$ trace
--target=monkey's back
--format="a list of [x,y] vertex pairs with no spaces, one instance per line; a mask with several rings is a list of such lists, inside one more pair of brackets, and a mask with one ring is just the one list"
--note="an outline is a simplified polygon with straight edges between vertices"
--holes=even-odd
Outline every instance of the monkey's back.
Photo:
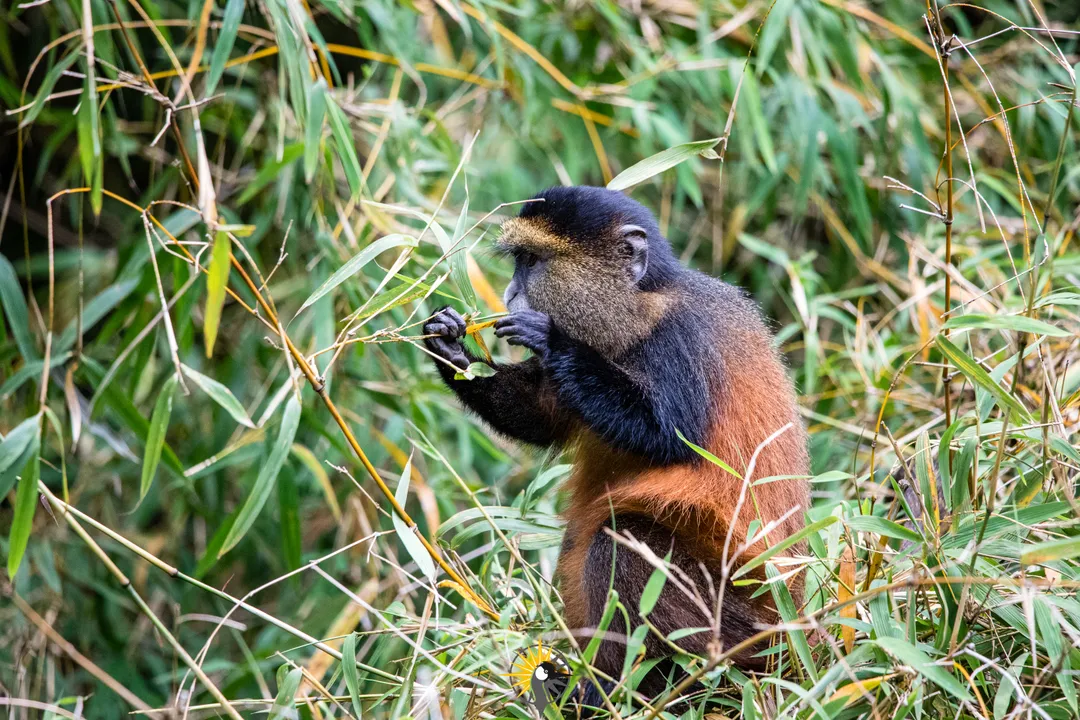
[[[704,403],[708,413],[707,429],[698,443],[752,483],[768,477],[808,475],[809,469],[805,432],[798,412],[795,391],[756,304],[738,288],[697,272],[687,271],[677,286],[663,290],[670,308],[647,342],[663,342],[662,352],[692,354],[692,370],[678,379],[679,401]],[[729,531],[731,557],[745,542],[751,521],[758,519],[762,528],[775,523],[766,543],[771,546],[801,529],[809,498],[807,481],[800,479],[777,480],[744,488],[746,481],[703,459],[647,467],[640,459],[618,452],[586,430],[581,432],[576,443],[575,466],[567,485],[572,495],[566,515],[568,526],[559,568],[568,623],[580,627],[585,623],[584,563],[589,540],[615,514],[640,514],[660,521],[694,547],[698,560],[718,570]],[[748,559],[768,547],[761,540],[738,554]],[[801,576],[790,585],[797,600],[801,597]],[[664,373],[665,367],[647,367],[644,375]],[[788,554],[804,552],[801,545],[792,548]],[[739,515],[734,514],[744,494]]]

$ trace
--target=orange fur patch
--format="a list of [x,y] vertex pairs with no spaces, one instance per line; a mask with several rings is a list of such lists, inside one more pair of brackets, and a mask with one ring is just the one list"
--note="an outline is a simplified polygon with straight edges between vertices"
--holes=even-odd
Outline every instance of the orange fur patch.
[[[752,457],[757,454],[738,518],[733,516],[745,481],[707,461],[643,470],[639,461],[616,452],[587,432],[578,439],[574,470],[567,484],[572,496],[567,513],[567,549],[560,558],[559,571],[568,624],[581,628],[586,621],[584,570],[589,544],[606,521],[617,513],[638,513],[655,518],[684,537],[699,560],[709,563],[720,563],[729,531],[731,557],[746,541],[751,521],[759,520],[759,530],[772,522],[779,522],[763,539],[737,553],[741,560],[749,559],[804,527],[803,513],[810,504],[807,481],[793,478],[753,486],[754,481],[777,476],[809,474],[806,434],[797,411],[793,389],[763,330],[739,330],[739,355],[757,357],[755,362],[724,362],[721,397],[716,398],[717,413],[706,448],[746,478]],[[788,584],[797,603],[801,602],[803,578],[799,573]],[[761,621],[770,622],[776,618],[767,594],[761,604]],[[806,552],[802,542],[784,553],[789,556]],[[765,440],[790,422],[792,426],[764,446]]]

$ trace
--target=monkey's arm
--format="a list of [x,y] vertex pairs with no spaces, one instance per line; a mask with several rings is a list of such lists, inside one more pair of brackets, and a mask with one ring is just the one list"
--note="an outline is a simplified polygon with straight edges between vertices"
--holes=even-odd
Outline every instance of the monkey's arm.
[[535,357],[518,364],[491,364],[497,372],[492,377],[476,377],[471,380],[455,380],[456,369],[447,362],[463,370],[475,362],[486,362],[468,352],[460,342],[465,330],[464,320],[453,309],[445,308],[435,314],[424,327],[425,335],[436,335],[426,341],[427,348],[438,357],[436,364],[444,381],[467,407],[499,433],[530,444],[547,447],[565,442],[570,432],[570,415],[559,408],[556,396],[539,359]]
[[699,446],[706,445],[709,419],[708,407],[713,402],[703,368],[695,360],[702,350],[691,347],[687,336],[673,326],[659,329],[652,336],[614,363],[587,346],[568,337],[556,329],[551,332],[545,361],[560,400],[582,417],[586,425],[614,447],[641,455],[660,465],[696,459],[696,453],[679,438],[677,431]]

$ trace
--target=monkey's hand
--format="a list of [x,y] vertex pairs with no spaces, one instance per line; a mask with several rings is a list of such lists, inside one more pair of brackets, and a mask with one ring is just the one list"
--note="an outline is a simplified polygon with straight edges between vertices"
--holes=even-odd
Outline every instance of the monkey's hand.
[[495,325],[495,333],[497,337],[505,338],[510,344],[523,346],[531,350],[542,358],[547,356],[552,323],[550,317],[546,314],[530,309],[525,309],[512,313],[508,316],[498,320]]
[[466,323],[463,317],[453,308],[446,306],[437,311],[423,326],[423,334],[433,336],[425,339],[426,348],[439,358],[448,362],[462,372],[469,367],[470,361],[460,341],[466,335]]

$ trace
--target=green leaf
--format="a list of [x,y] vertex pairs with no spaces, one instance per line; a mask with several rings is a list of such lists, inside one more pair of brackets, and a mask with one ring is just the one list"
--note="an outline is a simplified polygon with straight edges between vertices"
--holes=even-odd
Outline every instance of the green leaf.
[[[279,475],[277,483],[278,491],[278,504],[281,544],[285,567],[290,571],[299,568],[302,562],[302,543],[299,512],[300,500],[298,488],[292,473],[287,472]],[[292,449],[296,448],[295,443]]]
[[304,149],[304,175],[307,183],[311,183],[314,177],[320,155],[321,136],[326,113],[326,99],[327,87],[325,79],[321,77],[313,84],[308,94]]
[[164,383],[159,393],[151,418],[143,460],[142,473],[140,487],[140,501],[144,498],[154,479],[161,457],[165,439],[165,435],[171,415],[173,399],[178,382],[178,375],[172,374]]
[[[415,561],[422,572],[428,580],[434,582],[436,575],[436,570],[433,560],[423,544],[416,535],[415,528],[409,528],[395,512],[392,517],[395,531],[411,558]],[[404,467],[395,492],[395,497],[398,503],[404,508],[408,497],[408,492],[411,473],[411,456]]]
[[82,44],[74,48],[65,56],[60,59],[47,73],[30,108],[27,110],[19,124],[19,128],[25,128],[34,122],[43,108],[48,97],[53,91],[54,86],[59,79],[82,54]]
[[237,36],[240,23],[244,12],[245,0],[227,0],[220,32],[211,59],[210,68],[206,76],[206,84],[205,95],[209,96],[213,94],[222,76],[232,51]]
[[[653,571],[642,592],[639,604],[639,611],[642,617],[647,617],[652,611],[666,583],[667,578],[663,568],[657,567]],[[665,558],[665,562],[670,562],[671,556],[670,550]]]
[[863,515],[857,515],[847,519],[846,524],[849,528],[854,530],[874,533],[887,537],[919,543],[923,543],[923,537],[918,533],[895,522],[882,517]]
[[767,67],[771,58],[787,29],[787,20],[795,4],[794,0],[776,0],[763,25],[756,58],[757,76],[761,77]]
[[342,650],[342,670],[349,693],[356,718],[363,718],[359,697],[359,681],[356,663],[356,645],[357,637],[356,633],[350,633],[343,643]]
[[351,258],[307,298],[297,312],[298,314],[345,281],[354,275],[381,253],[392,248],[404,246],[416,247],[418,242],[415,237],[399,234],[391,234],[374,241],[360,252]]
[[607,184],[607,188],[611,190],[624,190],[638,184],[683,162],[713,149],[720,142],[721,138],[717,137],[706,140],[689,142],[674,146],[649,157],[639,162],[620,173]]
[[[40,379],[44,365],[44,360],[39,359],[27,362],[18,370],[10,375],[0,386],[0,400],[6,399],[30,379]],[[63,365],[71,356],[71,352],[64,352],[50,359],[50,369],[54,369]]]
[[1075,536],[1058,540],[1043,542],[1028,546],[1021,555],[1021,565],[1033,565],[1062,560],[1067,560],[1080,556],[1080,536]]
[[[785,583],[776,579],[781,575],[771,562],[766,567],[766,578],[771,581],[769,585],[775,604],[782,620],[786,623],[794,624],[798,621],[800,614],[788,587]],[[789,646],[809,676],[816,682],[818,677],[812,654],[804,630],[794,629],[787,632]]]
[[[1024,652],[1012,661],[1008,670],[1001,671],[1003,676],[998,688],[993,704],[993,717],[997,720],[1004,720],[1007,714],[1017,686],[1022,687],[1021,681],[1028,657],[1028,653]],[[1011,677],[1015,682],[1010,682],[1004,675]]]
[[206,304],[204,314],[204,333],[206,357],[212,357],[213,349],[215,343],[225,299],[225,291],[227,286],[230,269],[231,249],[231,241],[227,233],[219,230],[215,235],[210,263],[208,268]]
[[91,186],[91,205],[95,216],[100,214],[102,202],[102,189],[100,167],[102,162],[101,141],[99,127],[98,98],[95,80],[92,73],[88,77],[81,96],[77,116],[78,149],[85,183]]
[[1072,333],[1046,322],[1022,315],[998,315],[970,314],[952,317],[942,326],[946,329],[972,328],[1009,330],[1026,333],[1046,335],[1053,337],[1071,337]]
[[713,464],[719,467],[741,480],[743,476],[726,463],[707,450],[698,446],[687,439],[678,428],[675,428],[676,435],[687,445],[700,455]]
[[295,699],[302,677],[302,669],[297,667],[291,669],[279,683],[279,690],[270,711],[269,720],[283,720],[296,717]]
[[1002,407],[1006,407],[1016,412],[1026,420],[1030,420],[1030,415],[1020,402],[994,381],[984,369],[943,335],[938,335],[935,341],[942,352],[968,379],[991,394]]
[[754,702],[756,684],[752,682],[745,682],[742,688],[742,720],[758,720],[760,714]]
[[181,364],[184,374],[188,377],[205,392],[220,406],[228,412],[236,421],[245,426],[254,429],[255,425],[248,416],[243,407],[227,387],[213,379],[196,371],[185,365]]
[[273,489],[275,481],[293,443],[298,427],[302,406],[295,394],[291,394],[284,411],[279,433],[269,456],[261,466],[254,485],[218,554],[219,558],[233,548],[243,537],[253,524]]
[[36,414],[20,422],[0,443],[0,499],[6,496],[12,485],[19,470],[25,467],[31,457],[37,455],[40,441],[40,415]]
[[444,253],[453,247],[453,253],[449,258],[453,280],[461,292],[464,303],[470,309],[475,309],[477,305],[476,295],[467,271],[467,255],[464,240],[468,222],[469,200],[467,184],[464,203],[458,217],[453,238],[450,242],[449,248],[444,248]]
[[455,373],[454,380],[471,380],[477,378],[482,378],[491,377],[497,374],[497,370],[489,364],[481,361],[477,361],[469,364],[464,373]]
[[[135,290],[138,285],[138,280],[133,279],[113,284],[99,293],[86,304],[83,311],[82,325],[84,333],[104,318]],[[65,328],[59,339],[55,342],[54,353],[70,350],[75,344],[77,338],[78,326],[77,318],[73,318]]]
[[282,158],[263,165],[235,202],[236,207],[242,206],[249,201],[271,182],[279,176],[284,168],[293,163],[304,154],[304,146],[301,142],[285,146],[282,152]]
[[332,96],[327,96],[327,109],[332,132],[344,172],[353,195],[358,195],[363,187],[363,177],[361,167],[356,156],[352,134],[343,111],[339,108]]
[[731,576],[732,580],[740,578],[778,554],[793,546],[806,537],[834,523],[839,519],[834,515],[830,515],[807,526],[798,532],[790,536],[753,558],[743,565]]
[[923,677],[940,687],[962,701],[969,702],[973,700],[968,691],[949,671],[934,663],[926,653],[907,642],[898,638],[888,637],[882,637],[872,641],[884,650],[905,664],[910,666]]
[[29,362],[38,358],[30,332],[30,327],[28,311],[22,289],[13,267],[5,255],[0,255],[0,303],[6,316],[20,354],[25,362]]
[[9,552],[7,566],[9,578],[15,578],[27,546],[30,535],[38,497],[38,481],[40,474],[40,455],[34,452],[27,463],[18,482],[14,513],[9,538]]

